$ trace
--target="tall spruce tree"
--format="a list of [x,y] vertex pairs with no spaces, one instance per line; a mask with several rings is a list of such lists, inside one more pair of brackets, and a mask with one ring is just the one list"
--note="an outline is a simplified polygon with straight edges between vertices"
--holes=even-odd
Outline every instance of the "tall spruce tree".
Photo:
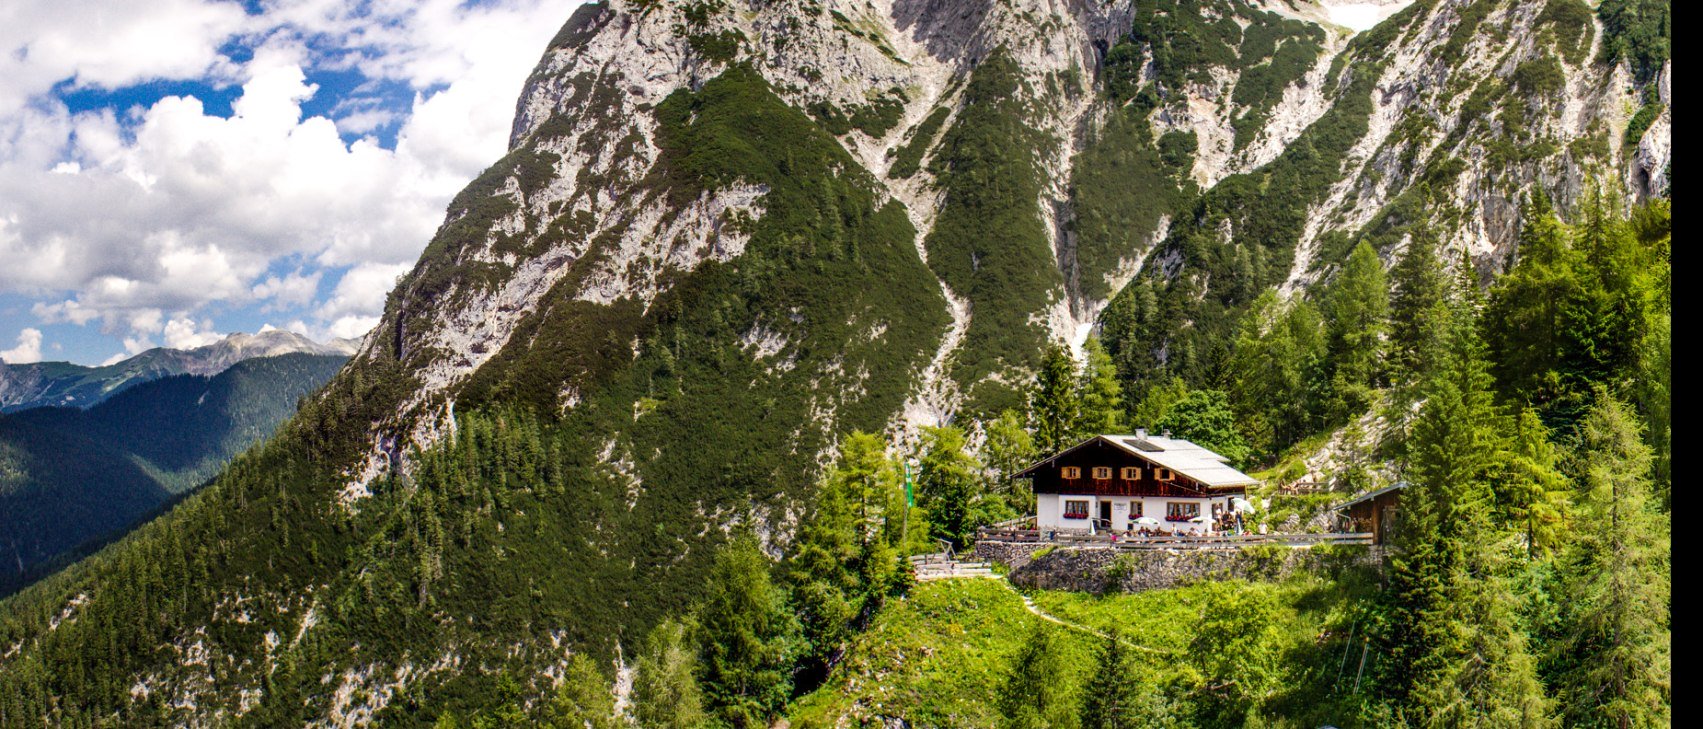
[[1639,347],[1648,328],[1654,291],[1649,279],[1651,258],[1622,211],[1620,198],[1597,185],[1588,190],[1581,206],[1577,239],[1583,284],[1573,297],[1563,303],[1560,381],[1582,408],[1591,398],[1595,384],[1606,383],[1619,387],[1622,379],[1636,368]]
[[1491,292],[1484,321],[1493,371],[1504,394],[1514,401],[1530,402],[1543,409],[1563,394],[1559,376],[1562,334],[1562,311],[1565,303],[1578,295],[1580,284],[1569,232],[1556,215],[1545,196],[1535,194],[1523,208],[1514,267],[1498,280]]
[[714,716],[722,722],[737,729],[767,726],[791,694],[793,661],[798,651],[798,626],[781,591],[770,578],[770,564],[752,535],[739,535],[718,551],[707,580],[707,593],[698,612],[701,685]]
[[1097,664],[1084,690],[1082,717],[1082,729],[1159,729],[1176,725],[1165,697],[1155,689],[1153,682],[1141,674],[1120,631],[1114,628],[1103,639]]
[[1124,426],[1124,403],[1115,365],[1097,337],[1091,335],[1084,344],[1085,361],[1080,388],[1080,420],[1075,432],[1082,438],[1091,435],[1123,432]]
[[999,690],[995,701],[1003,719],[1001,729],[1074,729],[1079,723],[1068,684],[1059,680],[1066,670],[1051,628],[1044,625],[1037,625],[1013,656],[1004,681]]
[[1389,290],[1382,262],[1369,244],[1360,242],[1327,290],[1324,303],[1327,325],[1329,363],[1332,368],[1332,416],[1340,421],[1364,411],[1372,399],[1371,391],[1380,385],[1383,377],[1384,339],[1389,313]]
[[1664,508],[1668,508],[1671,500],[1671,439],[1672,435],[1671,410],[1671,312],[1660,315],[1654,320],[1644,343],[1634,389],[1640,411],[1645,419],[1646,439],[1653,451],[1652,473],[1656,489]]
[[1444,303],[1448,283],[1437,250],[1438,243],[1433,232],[1426,226],[1419,226],[1414,230],[1408,243],[1390,273],[1390,362],[1396,378],[1410,383],[1424,377],[1437,357],[1436,344],[1441,341],[1446,318]]
[[923,435],[924,447],[918,480],[919,502],[927,511],[936,537],[952,541],[958,547],[969,543],[976,527],[972,515],[980,494],[980,464],[965,452],[965,436],[959,428],[948,427],[925,428]]
[[1036,445],[1042,456],[1049,456],[1073,443],[1080,420],[1081,403],[1075,362],[1068,351],[1055,343],[1049,347],[1043,360],[1030,406],[1031,420],[1034,424]]
[[1595,403],[1581,422],[1572,470],[1578,483],[1578,507],[1582,522],[1593,526],[1577,532],[1564,565],[1566,638],[1563,647],[1567,667],[1560,682],[1562,710],[1568,725],[1586,727],[1665,727],[1671,723],[1671,627],[1669,609],[1671,590],[1671,539],[1666,521],[1655,505],[1649,476],[1652,454],[1640,438],[1637,416],[1620,400],[1600,390]]
[[1413,426],[1408,448],[1410,488],[1403,495],[1404,522],[1399,533],[1399,551],[1391,558],[1393,607],[1386,633],[1388,689],[1408,722],[1426,726],[1547,726],[1551,712],[1523,634],[1516,625],[1513,601],[1504,573],[1505,559],[1498,547],[1503,535],[1493,518],[1493,482],[1508,440],[1504,419],[1495,406],[1475,322],[1472,289],[1466,284],[1457,294],[1444,355],[1424,390],[1425,402]]

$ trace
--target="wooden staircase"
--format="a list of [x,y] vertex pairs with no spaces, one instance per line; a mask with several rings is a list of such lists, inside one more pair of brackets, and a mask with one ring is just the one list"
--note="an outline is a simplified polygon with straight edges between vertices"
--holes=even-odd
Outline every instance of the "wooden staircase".
[[958,560],[951,552],[944,552],[912,556],[908,558],[918,581],[926,581],[957,578],[1000,578],[993,570],[991,563],[962,561]]

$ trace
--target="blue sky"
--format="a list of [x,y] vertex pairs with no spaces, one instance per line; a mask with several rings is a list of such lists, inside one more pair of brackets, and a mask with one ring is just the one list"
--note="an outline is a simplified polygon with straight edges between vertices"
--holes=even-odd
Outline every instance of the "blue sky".
[[363,334],[376,320],[387,292],[423,249],[454,192],[505,151],[515,98],[546,44],[578,3],[574,0],[249,0],[150,0],[12,0],[0,7],[0,357],[10,362],[56,359],[98,365],[156,346],[198,346],[232,332],[284,327],[318,339]]

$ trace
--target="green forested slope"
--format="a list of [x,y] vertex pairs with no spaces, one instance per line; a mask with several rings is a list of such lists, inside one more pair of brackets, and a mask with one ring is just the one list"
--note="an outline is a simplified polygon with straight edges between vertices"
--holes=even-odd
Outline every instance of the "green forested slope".
[[0,544],[6,544],[8,568],[0,580],[0,594],[8,594],[45,570],[57,567],[148,516],[177,496],[186,493],[215,475],[236,453],[265,438],[295,411],[298,400],[318,388],[343,365],[343,357],[293,354],[243,361],[212,378],[181,374],[133,386],[89,409],[41,408],[0,416],[0,510],[8,515],[0,529]]

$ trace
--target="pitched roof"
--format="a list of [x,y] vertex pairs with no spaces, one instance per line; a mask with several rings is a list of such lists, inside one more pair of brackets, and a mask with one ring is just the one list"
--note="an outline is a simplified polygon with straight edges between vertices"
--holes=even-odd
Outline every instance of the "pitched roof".
[[1016,475],[1023,477],[1062,456],[1098,440],[1103,440],[1120,449],[1187,477],[1211,488],[1221,488],[1256,485],[1260,482],[1228,465],[1225,457],[1186,440],[1143,434],[1111,434],[1094,436],[1063,450],[1051,457],[1033,465]]
[[1342,510],[1359,503],[1371,500],[1379,496],[1395,491],[1407,488],[1408,484],[1405,482],[1397,482],[1395,484],[1374,490],[1332,507],[1332,511]]

